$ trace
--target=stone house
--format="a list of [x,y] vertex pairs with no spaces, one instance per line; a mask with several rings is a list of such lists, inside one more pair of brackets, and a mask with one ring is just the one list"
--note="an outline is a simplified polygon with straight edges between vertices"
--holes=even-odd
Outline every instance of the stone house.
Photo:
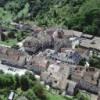
[[73,81],[69,81],[67,87],[66,94],[71,96],[75,95],[76,87],[77,83]]
[[86,71],[84,73],[83,79],[88,82],[94,85],[95,85],[99,84],[97,82],[99,78],[100,74],[100,71],[98,69],[91,67],[87,68],[86,67]]
[[81,36],[81,40],[80,45],[81,47],[86,48],[93,51],[94,50],[99,51],[100,53],[100,43],[99,45],[100,41],[100,37],[94,37],[90,35],[86,35],[82,37]]
[[27,64],[27,68],[31,70],[37,74],[41,74],[40,73],[45,71],[48,67],[49,66],[49,62],[45,57],[39,56],[35,55],[37,56],[32,57],[28,63]]
[[40,46],[38,39],[34,37],[27,37],[25,40],[25,42],[23,44],[25,50],[29,52],[33,52],[34,53],[39,50]]
[[50,52],[50,49],[48,53],[47,51],[46,54],[48,57],[48,58],[61,61],[62,62],[70,64],[78,64],[82,57],[81,56],[78,52],[71,50],[69,50],[65,52],[53,52],[52,54],[52,49]]
[[100,71],[97,69],[92,67],[86,68],[79,66],[80,67],[76,67],[74,71],[72,72],[71,76],[71,80],[77,82],[78,82],[77,87],[80,89],[85,90],[91,93],[98,94],[99,90],[100,90],[99,83]]
[[79,81],[82,79],[87,82],[94,85],[97,85],[100,74],[100,71],[98,69],[91,67],[87,68],[80,66],[79,66],[75,68],[71,75],[71,80],[78,82]]
[[78,88],[82,90],[86,90],[86,91],[94,94],[98,94],[98,93],[100,89],[99,87],[98,89],[98,86],[92,84],[82,79],[78,82],[77,87]]
[[[52,64],[54,65],[50,65],[47,70],[47,71],[41,73],[41,80],[45,82],[45,84],[48,84],[51,88],[59,91],[59,93],[62,93],[66,91],[67,83],[68,83],[67,79],[69,75],[69,73],[70,71],[68,66],[61,64],[55,65],[57,64]],[[57,70],[54,69],[58,68],[57,69]],[[49,68],[50,67],[52,68]],[[52,71],[53,70],[55,71]]]
[[76,82],[77,82],[83,78],[85,70],[83,67],[78,66],[78,67],[75,68],[71,74],[71,80],[75,81]]
[[26,38],[24,43],[23,44],[24,47],[26,51],[34,53],[38,52],[39,50],[43,50],[49,48],[51,48],[53,44],[53,42],[52,37],[44,33],[40,33],[36,36],[38,37],[30,36]]
[[0,47],[0,55],[1,63],[4,64],[11,66],[18,67],[24,67],[24,66],[26,63],[26,56],[21,52],[17,50],[5,47]]

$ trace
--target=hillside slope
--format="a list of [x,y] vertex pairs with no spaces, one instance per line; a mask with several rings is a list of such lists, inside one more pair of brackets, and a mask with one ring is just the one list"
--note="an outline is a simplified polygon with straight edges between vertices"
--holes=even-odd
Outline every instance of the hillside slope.
[[11,21],[13,20],[18,22],[19,20],[24,21],[28,20],[32,21],[41,26],[56,26],[54,25],[64,26],[70,29],[72,29],[82,31],[85,33],[87,33],[100,36],[100,0],[0,0],[0,24],[2,25],[6,25]]

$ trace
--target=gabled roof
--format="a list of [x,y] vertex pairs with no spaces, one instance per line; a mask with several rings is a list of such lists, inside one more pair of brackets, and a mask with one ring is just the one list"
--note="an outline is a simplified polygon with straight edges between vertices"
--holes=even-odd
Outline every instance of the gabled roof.
[[35,56],[29,61],[31,62],[31,66],[33,66],[34,68],[34,66],[43,68],[47,68],[48,66],[48,61],[45,57],[39,56]]
[[[67,85],[67,81],[68,83],[67,79],[69,75],[70,69],[69,71],[69,67],[62,64],[60,65],[59,63],[58,67],[59,65],[59,70],[55,71],[53,71],[47,70],[46,72],[42,72],[41,77],[42,80],[46,82],[44,83],[51,85],[51,87],[57,89],[61,90],[65,90]],[[55,66],[54,64],[53,67],[55,67]],[[52,67],[52,66],[48,66],[51,67]],[[56,65],[56,67],[57,67],[57,66]],[[48,69],[49,69],[49,68],[48,67]],[[57,68],[55,68],[55,69],[56,69]]]
[[[26,57],[23,52],[10,48],[4,47],[0,47],[0,58],[5,61],[8,61],[6,62],[14,65],[20,64],[19,65],[23,65],[25,62]],[[24,66],[22,66],[22,67],[23,67]]]
[[78,84],[78,87],[83,90],[85,90],[92,93],[97,94],[98,94],[99,90],[99,88],[95,85],[93,85],[89,83],[84,80],[80,80]]

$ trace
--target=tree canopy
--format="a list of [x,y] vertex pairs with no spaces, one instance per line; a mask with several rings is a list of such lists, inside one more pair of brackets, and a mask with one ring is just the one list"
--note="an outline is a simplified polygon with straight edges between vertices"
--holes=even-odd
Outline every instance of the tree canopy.
[[24,21],[28,20],[32,21],[41,26],[52,26],[56,25],[65,26],[71,29],[82,31],[89,34],[96,35],[100,36],[100,0],[1,0],[0,3],[0,23],[8,23],[12,21]]

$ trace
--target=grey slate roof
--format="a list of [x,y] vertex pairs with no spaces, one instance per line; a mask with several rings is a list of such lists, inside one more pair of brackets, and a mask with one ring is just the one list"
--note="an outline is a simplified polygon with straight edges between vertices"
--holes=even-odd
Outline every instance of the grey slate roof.
[[99,90],[99,88],[95,85],[93,85],[89,83],[84,80],[80,80],[78,83],[79,90],[80,89],[85,90],[92,93],[97,94],[98,94]]

